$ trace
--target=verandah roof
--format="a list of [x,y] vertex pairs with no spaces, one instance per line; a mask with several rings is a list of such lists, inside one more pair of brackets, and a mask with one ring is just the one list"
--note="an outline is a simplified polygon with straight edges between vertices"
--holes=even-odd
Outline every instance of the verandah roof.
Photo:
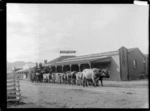
[[27,72],[31,70],[32,69],[24,69],[20,70],[15,72]]

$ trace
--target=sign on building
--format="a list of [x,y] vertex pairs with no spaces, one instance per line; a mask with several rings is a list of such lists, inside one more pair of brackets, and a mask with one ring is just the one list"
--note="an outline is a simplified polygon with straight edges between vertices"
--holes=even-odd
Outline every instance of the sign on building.
[[76,55],[76,51],[74,50],[61,50],[60,53],[60,55],[66,55],[64,56],[71,55]]

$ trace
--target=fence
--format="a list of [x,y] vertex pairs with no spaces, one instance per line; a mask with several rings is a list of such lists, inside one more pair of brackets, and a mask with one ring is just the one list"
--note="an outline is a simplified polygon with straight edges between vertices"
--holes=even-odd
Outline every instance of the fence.
[[16,73],[15,72],[13,73],[7,73],[7,102],[13,101],[14,102],[18,102],[19,103],[21,99],[20,89],[19,80],[19,79]]

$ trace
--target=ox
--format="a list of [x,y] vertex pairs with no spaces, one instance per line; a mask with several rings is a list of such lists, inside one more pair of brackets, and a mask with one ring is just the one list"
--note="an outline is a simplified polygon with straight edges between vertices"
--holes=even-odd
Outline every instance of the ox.
[[67,74],[65,73],[63,73],[62,77],[63,83],[67,84]]
[[35,73],[31,73],[30,76],[31,83],[32,81],[33,83],[36,79]]
[[70,84],[71,84],[71,79],[72,79],[71,75],[71,71],[67,71],[66,73],[67,77],[67,83]]
[[102,81],[103,79],[101,78],[105,77],[109,78],[109,75],[107,71],[106,70],[102,70],[95,68],[91,69],[84,69],[82,73],[83,73],[83,88],[85,85],[88,86],[88,80],[91,80],[93,84],[94,88],[98,83],[98,80],[101,80],[101,83],[103,86]]
[[81,85],[82,85],[82,78],[83,76],[82,72],[77,72],[76,75],[76,84]]
[[44,74],[43,75],[43,81],[44,83],[46,79],[49,83],[50,81],[50,74],[48,73]]
[[59,82],[60,84],[63,83],[63,77],[64,73],[58,73],[59,78]]
[[59,76],[58,73],[54,73],[55,77],[55,81],[57,84],[59,80]]
[[63,73],[55,73],[55,80],[58,81],[56,82],[61,84],[62,82],[62,77]]
[[35,82],[39,82],[41,80],[39,78],[40,74],[41,73],[37,72],[35,74]]
[[56,81],[56,73],[52,73],[51,78],[52,76],[52,83],[55,83]]
[[71,71],[71,81],[72,85],[75,84],[76,84],[76,75],[77,71],[73,71],[72,73]]
[[40,82],[44,81],[43,80],[43,75],[44,71],[39,71],[39,75],[37,75],[39,83]]
[[68,83],[74,85],[72,84],[76,84],[76,73],[78,72],[74,71],[70,72],[72,71],[68,71],[66,72],[67,76],[67,81]]
[[[110,78],[109,74],[107,70],[108,69],[102,69],[101,72],[101,76],[100,74],[99,79],[101,82],[101,86],[103,86],[103,78]],[[98,84],[97,83],[97,85],[98,85]]]

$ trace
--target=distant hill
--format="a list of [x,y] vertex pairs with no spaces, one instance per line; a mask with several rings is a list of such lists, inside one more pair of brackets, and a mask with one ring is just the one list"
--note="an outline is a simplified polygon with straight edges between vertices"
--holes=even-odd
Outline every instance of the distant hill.
[[19,61],[13,62],[8,62],[7,60],[7,71],[9,71],[13,69],[13,66],[15,66],[15,68],[19,69],[20,68],[24,68],[22,67],[26,64],[34,64],[36,63],[30,62]]

